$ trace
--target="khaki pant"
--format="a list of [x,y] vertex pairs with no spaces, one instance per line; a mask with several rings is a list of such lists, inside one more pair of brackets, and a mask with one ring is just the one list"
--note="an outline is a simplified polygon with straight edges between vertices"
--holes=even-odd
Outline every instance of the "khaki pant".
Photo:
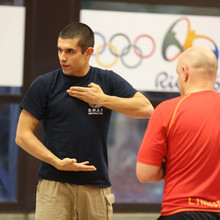
[[111,220],[113,211],[112,206],[114,202],[114,196],[111,192],[111,187],[105,188],[96,188],[91,186],[85,185],[77,185],[45,180],[40,180],[37,187],[36,209],[35,218],[37,220]]

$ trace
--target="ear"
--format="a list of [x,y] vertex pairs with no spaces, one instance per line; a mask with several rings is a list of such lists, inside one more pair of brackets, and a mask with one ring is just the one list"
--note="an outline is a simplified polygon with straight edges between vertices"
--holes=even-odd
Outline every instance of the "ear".
[[182,67],[183,77],[183,81],[186,82],[187,82],[189,76],[188,72],[188,68],[185,66]]
[[86,50],[85,54],[86,52],[86,56],[90,58],[94,51],[94,48],[90,47]]

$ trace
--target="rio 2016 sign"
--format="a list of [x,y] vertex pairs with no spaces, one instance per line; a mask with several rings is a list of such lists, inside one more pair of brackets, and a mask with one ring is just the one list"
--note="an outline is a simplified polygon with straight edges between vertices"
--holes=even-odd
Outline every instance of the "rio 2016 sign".
[[[81,21],[89,25],[93,30],[95,34],[95,50],[90,64],[102,68],[111,69],[125,78],[137,89],[143,91],[165,91],[178,92],[177,76],[176,71],[176,63],[179,56],[186,49],[194,45],[201,45],[209,47],[215,54],[218,60],[219,56],[220,34],[218,29],[211,28],[219,26],[220,22],[220,17],[202,16],[156,14],[150,13],[118,12],[107,11],[81,10]],[[216,84],[216,91],[220,91],[220,84],[219,77],[217,77]],[[103,22],[98,21],[103,20]]]

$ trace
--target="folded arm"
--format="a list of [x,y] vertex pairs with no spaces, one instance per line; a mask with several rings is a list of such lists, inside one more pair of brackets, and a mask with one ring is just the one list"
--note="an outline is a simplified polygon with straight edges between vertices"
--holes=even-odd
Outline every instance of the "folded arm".
[[133,97],[129,98],[123,98],[104,94],[100,86],[94,83],[90,83],[88,87],[71,87],[68,91],[67,89],[68,94],[72,96],[82,100],[90,104],[97,104],[118,112],[119,112],[128,116],[136,118],[149,118],[151,115],[154,109],[152,105],[148,99],[143,95],[139,92],[136,92],[136,93]]
[[42,161],[43,161],[53,166],[59,170],[74,171],[93,171],[97,169],[93,166],[87,164],[90,162],[86,161],[81,163],[77,163],[77,160],[74,158],[68,158],[60,159],[56,156],[43,145],[39,139],[35,136],[34,131],[39,122],[40,121],[30,114],[30,113],[23,109],[21,112],[18,123],[17,129],[16,138],[15,142],[28,153]]

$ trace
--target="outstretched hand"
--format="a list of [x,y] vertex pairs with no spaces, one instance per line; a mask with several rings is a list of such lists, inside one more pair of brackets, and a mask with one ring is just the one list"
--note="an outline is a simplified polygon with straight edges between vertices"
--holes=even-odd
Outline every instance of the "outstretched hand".
[[101,104],[105,97],[105,95],[102,90],[100,86],[94,83],[90,83],[88,86],[90,87],[82,87],[76,86],[70,87],[67,91],[68,94],[73,97],[77,98],[86,102],[90,104]]
[[86,161],[79,163],[78,164],[76,159],[67,158],[63,158],[65,159],[60,160],[58,165],[55,167],[59,170],[66,171],[96,171],[96,170],[95,166],[91,165],[87,165],[89,164],[89,161]]

